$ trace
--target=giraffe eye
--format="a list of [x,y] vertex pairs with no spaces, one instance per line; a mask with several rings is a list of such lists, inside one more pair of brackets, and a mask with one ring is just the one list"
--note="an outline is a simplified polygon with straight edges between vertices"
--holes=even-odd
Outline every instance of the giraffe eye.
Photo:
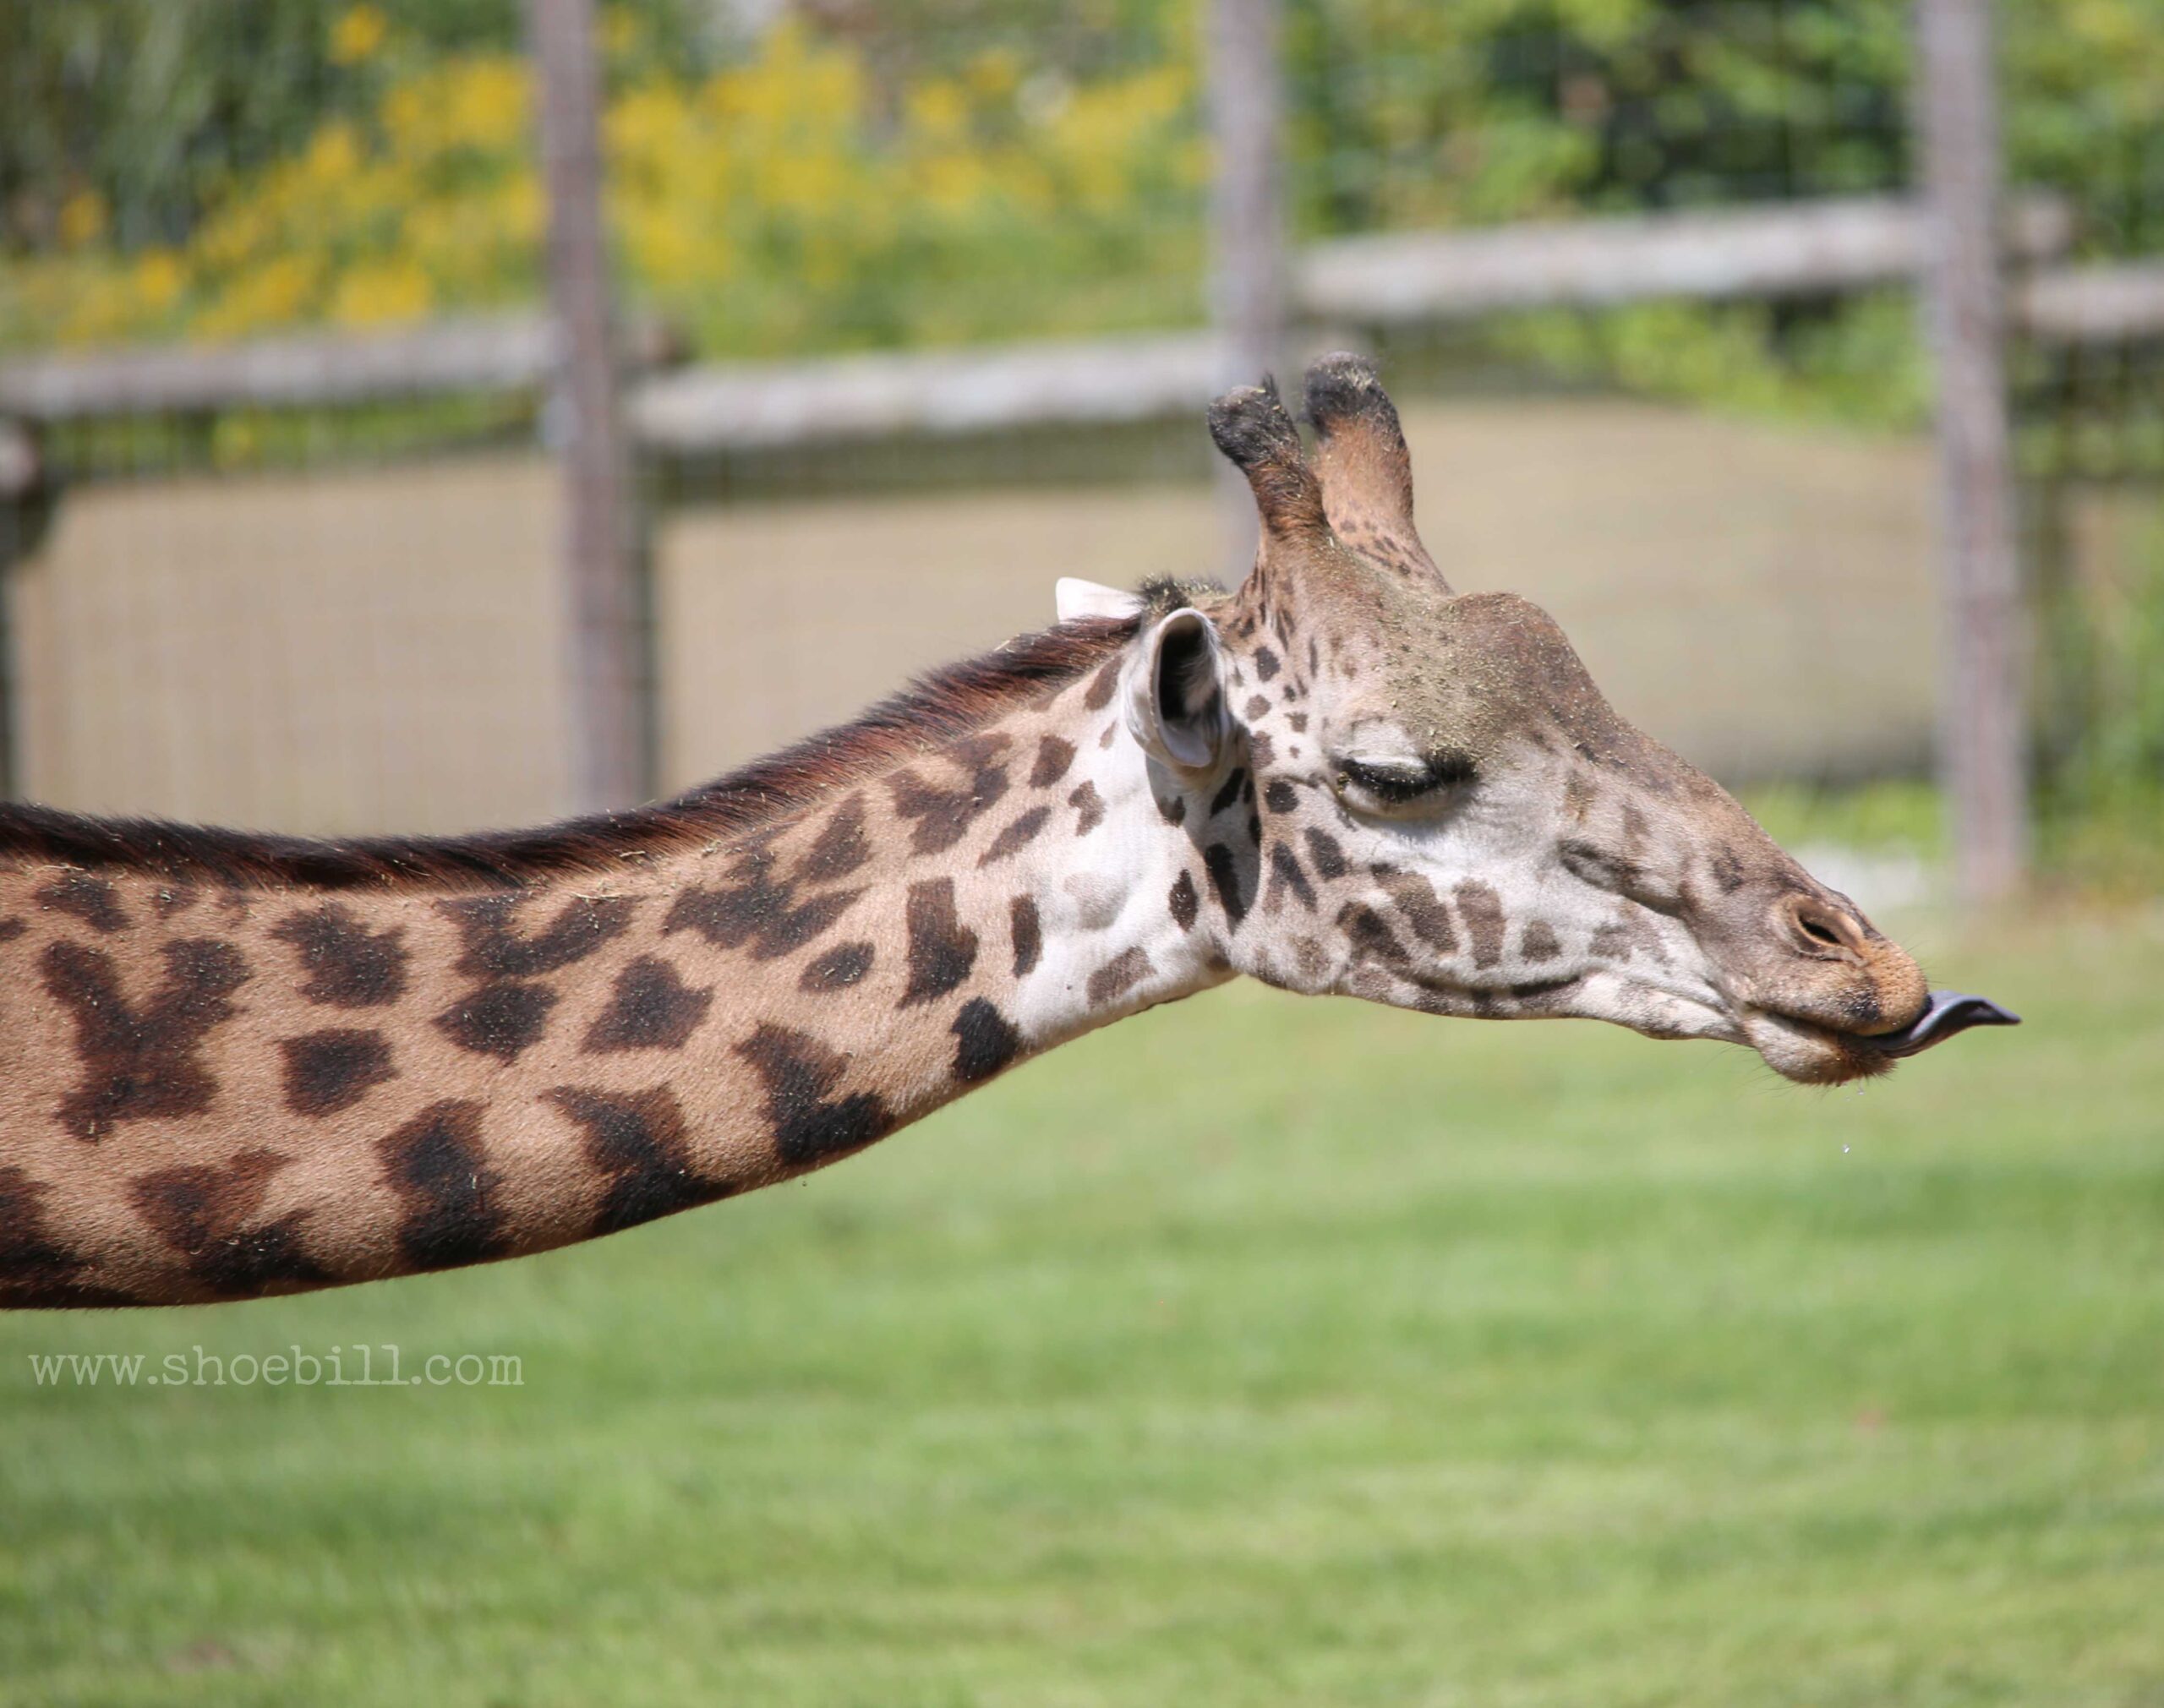
[[1470,762],[1451,754],[1419,761],[1386,763],[1340,758],[1336,768],[1341,786],[1352,785],[1385,805],[1401,805],[1450,786],[1470,780],[1473,773]]

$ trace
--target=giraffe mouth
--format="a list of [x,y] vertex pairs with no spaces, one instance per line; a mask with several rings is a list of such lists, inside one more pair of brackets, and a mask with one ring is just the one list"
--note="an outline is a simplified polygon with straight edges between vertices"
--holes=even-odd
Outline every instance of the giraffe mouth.
[[2019,1017],[1982,996],[1945,990],[1932,992],[1921,1013],[1908,1026],[1896,1033],[1850,1038],[1848,1041],[1892,1058],[1904,1058],[1921,1053],[1966,1030],[1981,1026],[2011,1026],[2021,1024]]

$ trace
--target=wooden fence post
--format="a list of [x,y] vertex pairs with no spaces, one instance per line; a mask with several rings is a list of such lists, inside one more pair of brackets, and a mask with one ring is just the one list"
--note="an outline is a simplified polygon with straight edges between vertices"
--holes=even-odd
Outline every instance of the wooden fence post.
[[645,620],[631,508],[631,461],[621,414],[606,239],[601,209],[602,172],[598,131],[599,83],[592,0],[528,0],[530,38],[538,63],[541,148],[549,206],[548,259],[560,367],[551,407],[564,476],[564,582],[568,606],[567,658],[572,786],[577,808],[593,810],[634,805],[648,794],[648,751]]
[[1928,234],[1924,292],[1936,367],[1943,627],[1938,764],[1950,812],[1959,886],[1965,899],[1981,902],[2009,892],[2024,880],[2028,851],[2025,630],[2016,539],[2014,465],[2003,357],[2006,324],[1997,226],[2002,174],[1990,0],[1916,0],[1917,106]]
[[[1205,47],[1209,119],[1214,156],[1211,189],[1211,309],[1222,352],[1224,385],[1253,384],[1284,358],[1288,273],[1281,168],[1282,90],[1279,55],[1281,0],[1208,0]],[[1252,497],[1243,479],[1227,466],[1217,472],[1221,505],[1226,515],[1227,569],[1241,576],[1253,563],[1257,527]]]

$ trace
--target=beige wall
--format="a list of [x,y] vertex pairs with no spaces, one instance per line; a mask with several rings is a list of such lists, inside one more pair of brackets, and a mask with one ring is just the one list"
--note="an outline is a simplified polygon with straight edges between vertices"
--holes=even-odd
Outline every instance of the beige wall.
[[15,570],[12,608],[22,793],[54,805],[301,830],[444,829],[513,821],[554,812],[565,787],[556,662],[560,630],[551,578],[555,489],[545,462],[520,459],[370,471],[135,483],[85,488],[67,496],[38,554]]
[[1064,488],[982,495],[844,500],[687,512],[664,527],[656,554],[661,678],[664,685],[662,763],[669,786],[691,783],[853,714],[917,673],[1052,623],[1054,581],[1066,574],[1130,587],[1151,576],[1189,574],[1210,562],[1216,539],[1208,488]]
[[[346,472],[117,485],[71,494],[36,558],[17,568],[14,608],[25,793],[60,805],[314,830],[458,827],[549,816],[563,801],[552,485],[545,462],[522,457]],[[1931,692],[1927,452],[1921,445],[1726,423],[1627,402],[1515,401],[1408,409],[1426,535],[1459,587],[1511,587],[1560,616],[1621,710],[1691,756],[1729,773],[1866,768],[1919,755],[1928,737]],[[1167,484],[695,507],[664,518],[655,542],[664,783],[680,786],[851,713],[914,673],[1050,620],[1053,580],[1068,573],[1125,585],[1213,561],[1216,517],[1207,488]]]

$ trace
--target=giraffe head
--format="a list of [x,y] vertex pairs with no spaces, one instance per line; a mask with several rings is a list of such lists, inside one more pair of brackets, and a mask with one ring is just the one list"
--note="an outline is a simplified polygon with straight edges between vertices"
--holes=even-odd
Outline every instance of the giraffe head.
[[[1527,601],[1506,593],[1454,594],[1414,532],[1409,464],[1396,413],[1367,362],[1339,354],[1307,374],[1305,407],[1318,439],[1312,460],[1273,387],[1235,390],[1212,406],[1211,434],[1251,485],[1262,521],[1256,566],[1235,595],[1158,588],[1145,601],[1122,679],[1125,723],[1145,754],[1158,809],[1199,844],[1227,915],[1223,954],[1234,969],[1296,990],[1350,994],[1438,1014],[1489,1018],[1594,1018],[1660,1038],[1706,1038],[1746,1044],[1787,1078],[1820,1083],[1861,1078],[1970,1025],[2013,1020],[1983,999],[1932,993],[1914,959],[1779,848],[1722,788],[1625,721],[1608,705],[1555,622]],[[1063,614],[1110,614],[1104,590],[1064,584]]]

